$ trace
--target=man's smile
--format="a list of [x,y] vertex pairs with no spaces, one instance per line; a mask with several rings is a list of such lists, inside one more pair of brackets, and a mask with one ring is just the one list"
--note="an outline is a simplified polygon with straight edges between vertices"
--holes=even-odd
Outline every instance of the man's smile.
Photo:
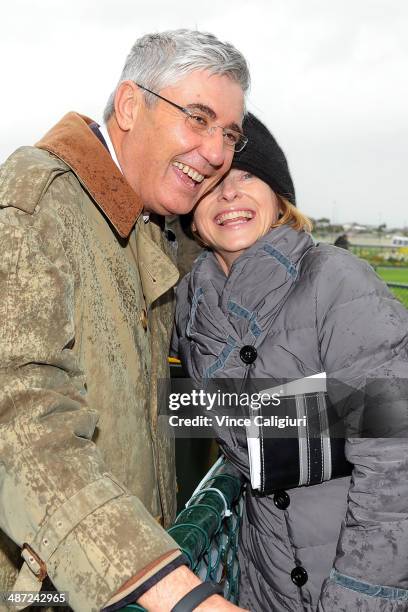
[[193,167],[178,161],[174,161],[172,165],[180,170],[186,175],[192,179],[195,183],[200,183],[204,180],[205,176],[200,173],[195,169]]

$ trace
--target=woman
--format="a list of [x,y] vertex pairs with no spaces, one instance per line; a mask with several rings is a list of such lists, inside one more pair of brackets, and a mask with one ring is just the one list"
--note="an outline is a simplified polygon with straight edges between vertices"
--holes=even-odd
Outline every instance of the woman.
[[[298,414],[324,414],[330,421],[334,411],[344,419],[348,434],[347,440],[311,438],[297,429],[297,438],[280,440],[223,427],[216,430],[223,452],[248,481],[239,552],[241,572],[240,605],[254,611],[331,611],[380,610],[390,612],[408,610],[408,447],[406,438],[387,437],[379,427],[378,411],[385,406],[395,416],[390,433],[406,436],[406,402],[401,402],[401,379],[407,376],[407,312],[368,265],[342,249],[315,243],[307,231],[311,224],[296,208],[293,184],[284,154],[265,126],[250,114],[244,126],[249,142],[245,150],[234,157],[232,169],[219,185],[198,204],[194,212],[193,230],[207,248],[181,283],[177,295],[176,330],[178,353],[190,376],[197,381],[227,378],[242,379],[247,387],[267,378],[268,387],[280,386],[282,381],[327,375],[327,394],[323,386],[324,378],[307,379],[313,385],[283,401],[283,408]],[[353,436],[351,432],[362,428],[365,438]],[[332,407],[321,404],[322,397],[331,402]]]

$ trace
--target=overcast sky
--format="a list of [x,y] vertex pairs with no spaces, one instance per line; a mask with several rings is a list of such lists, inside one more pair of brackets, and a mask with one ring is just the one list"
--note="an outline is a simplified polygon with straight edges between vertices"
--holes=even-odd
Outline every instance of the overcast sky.
[[191,3],[154,0],[15,0],[0,3],[0,51],[2,74],[0,161],[20,144],[32,144],[67,111],[76,110],[99,120],[107,97],[116,84],[126,55],[135,39],[147,32],[186,27],[209,31],[234,44],[246,55],[253,81],[247,104],[270,128],[287,154],[297,193],[298,207],[313,217],[326,216],[336,222],[354,221],[392,226],[408,225],[408,121],[408,2],[404,0],[221,0]]

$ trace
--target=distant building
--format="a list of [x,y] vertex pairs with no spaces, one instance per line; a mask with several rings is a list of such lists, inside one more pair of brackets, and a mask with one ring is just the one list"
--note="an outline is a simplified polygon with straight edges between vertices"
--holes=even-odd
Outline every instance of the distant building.
[[355,223],[344,223],[343,226],[345,232],[358,233],[366,233],[370,232],[373,228],[367,225],[363,225]]
[[396,235],[392,237],[392,246],[404,246],[408,247],[408,236],[400,236]]

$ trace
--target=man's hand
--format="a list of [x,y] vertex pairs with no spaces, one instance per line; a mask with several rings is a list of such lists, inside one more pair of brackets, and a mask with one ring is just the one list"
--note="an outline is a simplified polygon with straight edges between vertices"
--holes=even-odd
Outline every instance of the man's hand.
[[[202,582],[192,571],[185,566],[181,566],[169,574],[150,589],[139,599],[137,603],[143,606],[150,612],[169,612],[185,595]],[[219,595],[213,595],[201,603],[196,609],[198,612],[236,612],[243,609],[232,604]]]

